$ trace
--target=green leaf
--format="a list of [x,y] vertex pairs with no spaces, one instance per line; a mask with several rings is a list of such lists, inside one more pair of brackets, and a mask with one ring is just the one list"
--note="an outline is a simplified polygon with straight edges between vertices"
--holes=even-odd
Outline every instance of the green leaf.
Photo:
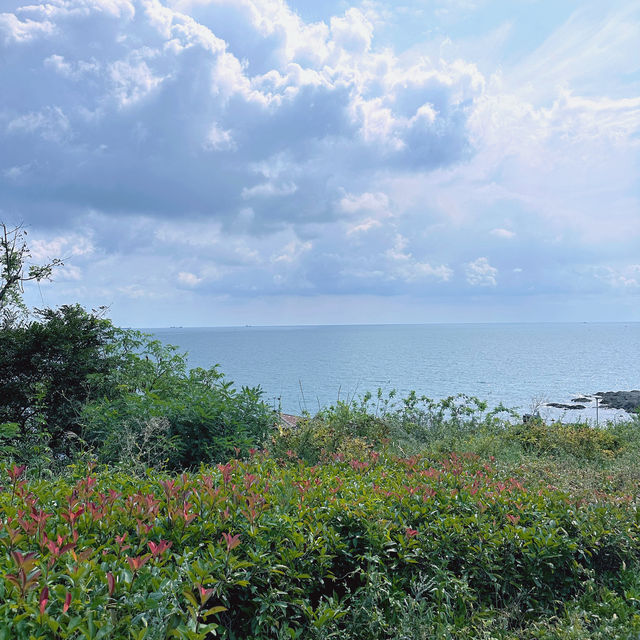
[[226,611],[227,611],[227,608],[222,606],[217,606],[209,609],[202,614],[205,619],[210,616]]

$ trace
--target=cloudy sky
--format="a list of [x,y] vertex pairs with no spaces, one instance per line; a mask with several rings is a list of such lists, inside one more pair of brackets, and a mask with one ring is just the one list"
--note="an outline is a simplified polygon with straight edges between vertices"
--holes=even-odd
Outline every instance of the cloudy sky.
[[0,221],[26,223],[35,259],[66,258],[53,283],[27,290],[28,302],[40,306],[78,301],[90,308],[110,304],[110,316],[119,324],[137,326],[561,320],[640,320],[640,3],[636,0],[321,0],[2,0],[0,18]]

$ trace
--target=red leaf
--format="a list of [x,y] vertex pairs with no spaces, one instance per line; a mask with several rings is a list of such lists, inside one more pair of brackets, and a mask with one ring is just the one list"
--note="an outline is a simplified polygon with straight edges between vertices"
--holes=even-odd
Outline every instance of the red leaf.
[[24,472],[26,468],[26,465],[15,465],[7,472],[10,478],[15,482]]
[[222,537],[220,540],[221,543],[226,543],[227,549],[227,553],[240,545],[240,533],[233,536],[229,533],[223,531]]
[[115,588],[115,579],[112,573],[109,571],[106,575],[108,584],[108,592],[110,597],[112,596]]
[[49,598],[49,591],[47,585],[42,589],[39,600],[40,615],[43,615],[47,605]]

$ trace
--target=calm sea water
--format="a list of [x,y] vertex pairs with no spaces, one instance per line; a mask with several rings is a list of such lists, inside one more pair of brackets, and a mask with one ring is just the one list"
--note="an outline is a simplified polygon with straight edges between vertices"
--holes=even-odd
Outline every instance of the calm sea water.
[[[315,412],[318,408],[371,391],[396,389],[401,396],[412,390],[436,399],[459,393],[477,396],[494,406],[500,403],[526,413],[539,401],[567,402],[579,395],[611,390],[640,389],[640,323],[550,323],[546,324],[474,324],[315,326],[148,329],[158,338],[187,352],[190,367],[208,367],[218,364],[227,377],[238,385],[261,386],[266,400],[288,413]],[[596,419],[594,407],[579,413],[543,410],[545,416]],[[600,421],[619,416],[620,412],[600,410]]]

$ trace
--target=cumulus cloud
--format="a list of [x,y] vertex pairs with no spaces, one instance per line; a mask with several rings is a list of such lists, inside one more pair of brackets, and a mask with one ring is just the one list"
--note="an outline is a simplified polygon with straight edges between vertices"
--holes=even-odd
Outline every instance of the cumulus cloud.
[[[424,62],[409,67],[394,56],[371,51],[372,26],[361,11],[353,8],[332,19],[326,30],[305,24],[282,3],[208,3],[205,7],[223,9],[242,27],[229,42],[217,34],[218,22],[193,18],[186,3],[163,4],[158,0],[102,3],[73,0],[48,4],[49,10],[20,7],[13,16],[27,12],[35,22],[54,26],[37,33],[23,45],[13,65],[3,66],[0,79],[24,92],[23,101],[4,105],[5,141],[13,144],[7,159],[12,167],[31,150],[43,159],[32,179],[67,192],[69,216],[89,206],[95,209],[177,215],[187,212],[229,221],[236,215],[239,200],[267,195],[294,196],[290,180],[284,186],[255,184],[249,167],[286,153],[291,173],[306,164],[305,169],[322,179],[339,169],[345,178],[329,186],[329,199],[348,181],[358,157],[366,158],[372,172],[389,162],[435,166],[459,161],[467,150],[465,129],[469,102],[481,89],[472,66]],[[253,59],[240,58],[234,53],[242,37],[273,49],[272,68],[262,73],[252,73]],[[291,207],[255,209],[257,223],[273,225],[309,208],[302,193]],[[299,53],[307,35],[325,44],[326,54],[322,60],[309,60]],[[28,183],[12,189],[13,200],[25,206]],[[107,197],[110,182],[122,197]],[[46,92],[34,92],[35,85],[48,87]],[[131,185],[134,171],[138,185]]]
[[479,257],[474,261],[467,264],[465,272],[467,282],[473,286],[490,286],[495,287],[497,284],[498,269],[490,265],[488,259],[485,257]]
[[[587,2],[527,51],[507,62],[468,54],[479,49],[442,34],[466,13],[483,9],[485,2],[436,3],[427,14],[442,33],[422,35],[422,49],[389,40],[386,25],[394,23],[409,33],[427,15],[425,6],[411,1],[398,8],[377,3],[313,3],[279,0],[51,0],[45,4],[13,0],[0,16],[0,82],[11,89],[0,96],[0,215],[22,218],[35,230],[39,254],[70,256],[78,295],[99,294],[113,300],[170,299],[164,280],[204,304],[215,296],[301,295],[468,296],[471,287],[484,287],[506,295],[547,287],[566,296],[578,279],[582,288],[610,285],[630,292],[638,276],[631,267],[610,266],[635,263],[640,237],[637,165],[640,149],[640,106],[636,76],[640,64],[630,51],[640,35],[640,13],[628,4]],[[507,47],[517,29],[502,19],[483,38]],[[551,81],[541,81],[543,66]]]
[[90,237],[77,234],[70,234],[72,235],[60,236],[49,239],[35,238],[29,241],[29,246],[32,259],[37,262],[47,261],[57,258],[62,258],[82,256],[91,256],[95,251],[95,247],[93,241]]
[[177,277],[179,282],[189,287],[193,287],[200,283],[203,279],[190,272],[179,272]]

